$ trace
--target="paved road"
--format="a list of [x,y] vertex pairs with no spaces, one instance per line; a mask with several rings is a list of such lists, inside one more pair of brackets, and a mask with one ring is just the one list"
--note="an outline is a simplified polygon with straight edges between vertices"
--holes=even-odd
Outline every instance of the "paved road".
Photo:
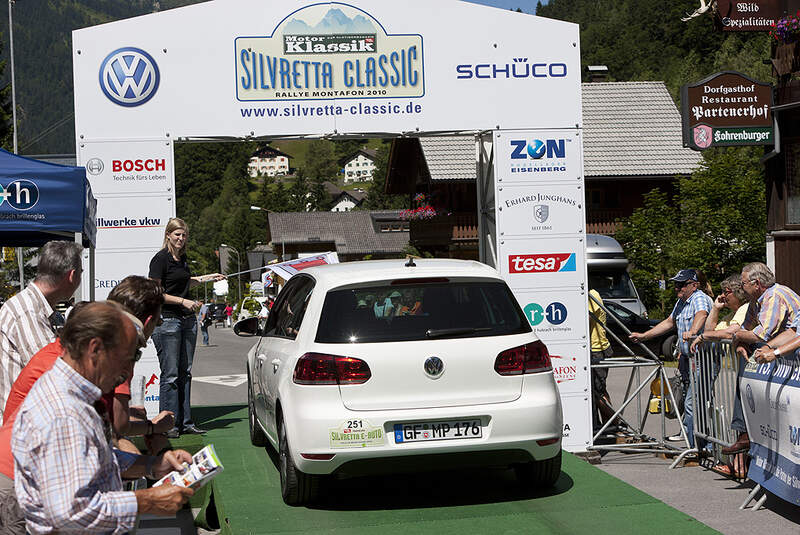
[[[751,535],[761,533],[776,535],[800,534],[800,510],[773,496],[767,501],[765,511],[739,511],[738,507],[745,499],[752,485],[741,485],[721,477],[701,467],[686,467],[669,471],[669,462],[650,454],[627,454],[609,453],[602,458],[601,469],[680,510],[727,535]],[[194,377],[192,399],[193,405],[226,405],[246,402],[245,354],[257,339],[236,337],[229,329],[220,328],[210,330],[212,346],[206,347],[198,345],[194,363]],[[621,402],[630,374],[628,369],[613,369],[609,376],[609,388],[614,402]],[[656,418],[649,418],[646,431],[652,435],[660,435],[660,421]],[[674,421],[668,421],[667,431],[671,434],[679,429]],[[658,532],[657,526],[642,526],[642,532]],[[632,409],[625,414],[634,419],[636,412]]]

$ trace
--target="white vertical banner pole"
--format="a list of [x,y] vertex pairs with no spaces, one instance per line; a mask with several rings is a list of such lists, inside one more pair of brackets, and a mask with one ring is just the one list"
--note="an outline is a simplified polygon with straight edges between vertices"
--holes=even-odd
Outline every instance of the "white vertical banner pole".
[[512,290],[532,328],[548,348],[561,395],[564,417],[563,448],[570,451],[584,451],[591,443],[592,432],[591,411],[590,351],[588,339],[588,317],[584,185],[582,169],[582,132],[578,128],[550,130],[506,130],[494,132],[494,182],[497,268]]

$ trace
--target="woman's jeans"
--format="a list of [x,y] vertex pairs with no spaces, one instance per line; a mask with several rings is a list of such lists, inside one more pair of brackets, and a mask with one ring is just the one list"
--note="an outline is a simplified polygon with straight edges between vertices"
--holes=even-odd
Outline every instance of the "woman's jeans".
[[172,411],[175,416],[176,427],[180,429],[192,424],[190,404],[191,396],[191,372],[197,336],[197,320],[193,314],[182,318],[170,317],[163,318],[163,323],[155,329],[152,338],[157,351],[161,370],[160,383],[160,411]]

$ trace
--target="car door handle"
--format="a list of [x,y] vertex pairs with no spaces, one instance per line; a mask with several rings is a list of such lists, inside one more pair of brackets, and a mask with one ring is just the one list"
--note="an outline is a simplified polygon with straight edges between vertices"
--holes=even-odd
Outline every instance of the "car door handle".
[[271,363],[273,367],[273,372],[276,373],[281,363],[281,360],[279,359],[273,359],[271,362]]

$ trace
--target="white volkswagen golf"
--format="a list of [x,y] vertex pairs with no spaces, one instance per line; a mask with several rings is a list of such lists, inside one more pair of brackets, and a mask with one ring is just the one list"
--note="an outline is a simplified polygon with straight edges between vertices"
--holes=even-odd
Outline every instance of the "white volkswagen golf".
[[315,500],[321,478],[475,466],[513,466],[521,480],[532,485],[550,486],[560,477],[562,409],[547,349],[532,331],[509,288],[493,268],[471,261],[422,259],[354,262],[310,268],[291,278],[277,298],[265,326],[259,328],[257,317],[237,323],[235,330],[239,335],[260,337],[247,356],[250,441],[257,446],[272,445],[278,452],[282,497],[287,504],[298,505]]

